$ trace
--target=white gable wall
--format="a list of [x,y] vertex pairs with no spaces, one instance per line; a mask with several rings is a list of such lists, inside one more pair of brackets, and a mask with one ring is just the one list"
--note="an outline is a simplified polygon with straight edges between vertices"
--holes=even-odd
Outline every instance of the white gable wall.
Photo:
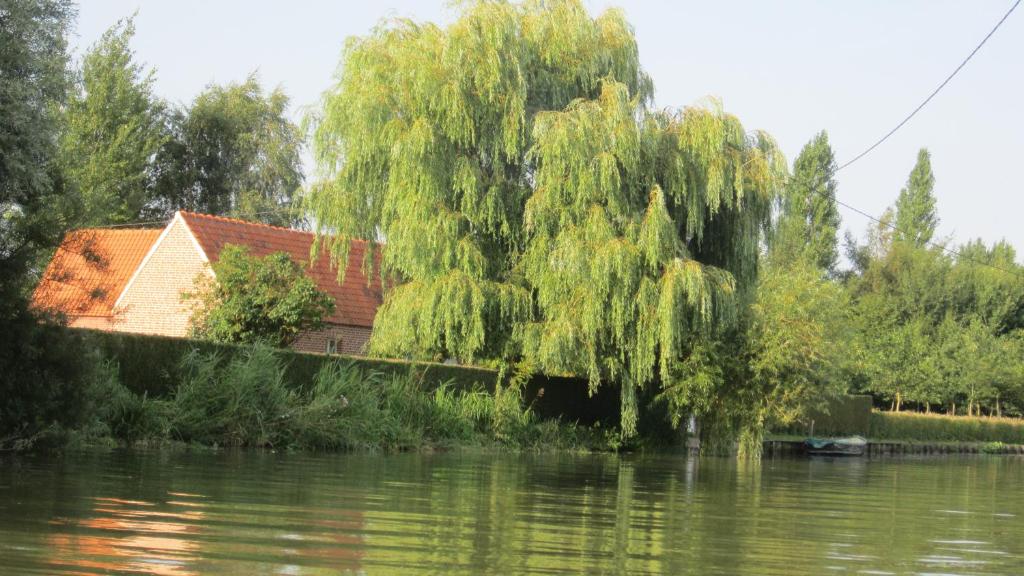
[[195,291],[195,280],[201,274],[212,274],[207,261],[184,221],[178,215],[170,224],[151,249],[117,301],[114,311],[114,331],[180,337],[188,336],[192,306],[183,300],[183,294]]

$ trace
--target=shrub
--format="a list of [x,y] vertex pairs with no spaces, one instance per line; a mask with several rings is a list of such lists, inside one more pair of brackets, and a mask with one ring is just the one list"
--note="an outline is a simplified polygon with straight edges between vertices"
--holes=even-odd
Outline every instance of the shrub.
[[265,342],[281,348],[290,345],[303,331],[322,329],[324,319],[334,312],[334,300],[327,294],[317,288],[316,284],[286,252],[277,252],[262,257],[250,255],[247,247],[228,244],[221,251],[218,259],[212,266],[216,278],[201,274],[197,280],[196,293],[185,296],[189,301],[198,301],[193,313],[192,328],[197,336],[222,342],[245,343]]
[[432,391],[414,371],[388,374],[377,371],[368,371],[353,363],[334,362],[323,367],[316,378],[314,386],[303,402],[291,424],[294,445],[312,448],[357,448],[406,449],[433,443],[446,443],[451,441],[474,442],[482,429],[481,423],[491,412],[483,406],[488,394],[480,392],[460,393],[449,383],[443,383]]

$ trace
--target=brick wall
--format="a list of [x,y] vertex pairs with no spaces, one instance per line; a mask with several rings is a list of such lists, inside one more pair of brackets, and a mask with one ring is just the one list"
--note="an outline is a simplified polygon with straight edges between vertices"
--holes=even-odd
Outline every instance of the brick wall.
[[364,327],[328,324],[324,330],[316,332],[307,332],[300,335],[291,347],[299,352],[326,353],[328,340],[333,339],[337,341],[337,353],[360,355],[365,354],[365,347],[370,337],[371,329]]
[[165,235],[158,242],[149,258],[143,262],[134,280],[130,282],[115,311],[114,331],[181,337],[188,335],[191,312],[191,306],[182,300],[182,294],[194,291],[196,277],[203,273],[212,274],[186,226],[180,218],[176,218]]

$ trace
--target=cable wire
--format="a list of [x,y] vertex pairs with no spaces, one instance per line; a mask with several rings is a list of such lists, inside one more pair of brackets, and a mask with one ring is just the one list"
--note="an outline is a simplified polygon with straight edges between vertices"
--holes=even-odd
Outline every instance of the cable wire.
[[856,162],[871,152],[899,130],[922,109],[957,75],[1016,9],[1023,0],[1017,0],[982,40],[960,64],[947,76],[943,82],[908,115],[880,139],[856,156],[837,168],[837,172]]
[[[970,53],[916,108],[880,139],[848,161],[839,166],[833,171],[833,175],[862,159],[874,150],[904,126],[938,94],[965,66],[977,53],[1017,8],[1023,0],[1017,0],[974,49]],[[958,259],[963,259],[1023,278],[1021,274],[993,264],[976,260],[965,256],[959,251],[937,242],[927,241],[926,244],[940,249]],[[831,198],[839,205],[890,229],[897,232],[904,232],[890,222],[885,221],[842,201],[837,198]],[[810,187],[812,191],[817,192],[817,187],[825,181],[819,181]]]

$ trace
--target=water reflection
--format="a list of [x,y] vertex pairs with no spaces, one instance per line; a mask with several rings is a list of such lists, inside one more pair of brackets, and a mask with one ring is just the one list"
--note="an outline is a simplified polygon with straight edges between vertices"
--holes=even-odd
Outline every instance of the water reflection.
[[666,457],[462,455],[312,456],[256,454],[151,454],[109,453],[34,460],[0,468],[0,573],[137,573],[173,575],[231,573],[289,574],[580,573],[761,574],[1024,574],[1024,528],[1017,516],[1024,511],[1024,460],[1009,458],[886,460],[767,460],[759,464]]
[[198,557],[199,546],[196,540],[204,515],[203,510],[192,509],[203,505],[195,502],[169,501],[159,508],[155,503],[109,497],[95,497],[90,516],[79,519],[54,519],[50,525],[61,527],[60,531],[47,536],[47,546],[51,554],[48,564],[54,568],[70,569],[79,572],[94,570],[102,572],[135,572],[171,576],[196,574],[186,567]]

